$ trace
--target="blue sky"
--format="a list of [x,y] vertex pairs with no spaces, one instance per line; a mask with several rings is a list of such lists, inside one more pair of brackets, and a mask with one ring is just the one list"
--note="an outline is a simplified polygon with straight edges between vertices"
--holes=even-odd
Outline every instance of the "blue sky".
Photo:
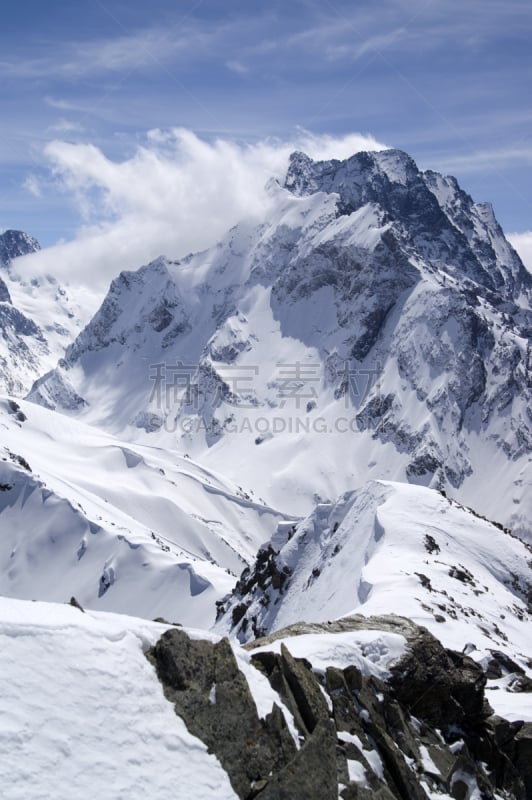
[[[369,134],[385,144],[407,150],[422,167],[454,174],[476,200],[490,200],[506,232],[532,230],[532,47],[532,8],[528,0],[408,0],[384,0],[380,4],[339,0],[247,0],[38,0],[3,0],[0,61],[1,74],[2,130],[0,141],[0,227],[24,228],[47,246],[61,239],[76,239],[80,226],[108,224],[123,213],[124,191],[109,197],[109,187],[99,185],[98,169],[128,162],[132,192],[142,190],[142,180],[134,178],[138,148],[151,148],[148,131],[186,128],[208,143],[220,138],[242,146],[269,141],[295,142],[303,130],[342,138],[352,132]],[[84,150],[65,149],[69,143],[86,146]],[[81,169],[75,160],[83,154]]]

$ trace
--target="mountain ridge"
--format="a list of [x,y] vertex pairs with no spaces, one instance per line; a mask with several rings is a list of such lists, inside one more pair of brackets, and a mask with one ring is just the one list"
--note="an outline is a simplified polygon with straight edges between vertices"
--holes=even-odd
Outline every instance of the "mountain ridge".
[[[362,478],[364,464],[376,463],[368,477],[413,481],[451,491],[458,499],[530,537],[526,509],[520,509],[531,480],[526,478],[530,446],[530,346],[532,281],[486,205],[474,203],[454,180],[419,171],[410,157],[399,151],[357,154],[345,161],[314,162],[302,153],[292,156],[284,187],[269,185],[272,207],[264,223],[237,225],[216,248],[175,261],[161,258],[134,273],[124,272],[115,280],[99,312],[69,348],[62,363],[34,386],[29,399],[135,438],[145,436],[162,445],[170,444],[236,476],[244,462],[256,461],[258,440],[274,471],[280,471],[304,440],[286,437],[284,445],[273,430],[276,417],[285,422],[318,413],[332,436],[305,443],[312,467],[314,489],[310,493],[295,462],[292,472],[292,507],[281,487],[254,470],[255,483],[272,504],[305,514],[314,493],[331,498]],[[336,420],[346,418],[355,451],[336,483],[320,473],[319,460],[324,451],[331,460],[340,440],[334,435]],[[507,474],[502,491],[507,498],[498,510],[480,484],[481,465],[489,457]],[[234,424],[240,432],[246,422],[251,432],[231,437],[233,457],[229,457],[227,429]],[[111,399],[102,409],[97,399],[104,393]],[[256,427],[258,418],[265,429],[266,439]],[[107,385],[104,374],[113,375],[113,386]],[[292,364],[292,376],[279,374]],[[383,444],[392,447],[385,461]]]

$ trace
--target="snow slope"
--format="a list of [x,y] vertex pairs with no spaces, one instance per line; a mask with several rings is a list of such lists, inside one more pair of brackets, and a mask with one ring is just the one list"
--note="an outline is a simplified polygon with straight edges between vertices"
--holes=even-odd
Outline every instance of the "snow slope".
[[228,592],[245,564],[251,562],[259,545],[269,538],[282,516],[234,485],[187,459],[154,448],[130,445],[73,420],[26,402],[0,399],[0,594],[29,599],[67,601],[73,594],[82,605],[152,618],[161,616],[170,620],[208,627],[214,618],[215,601]]
[[344,494],[336,503],[318,505],[312,514],[297,525],[282,524],[270,545],[259,554],[254,571],[245,570],[216,629],[231,632],[246,641],[299,622],[324,622],[355,613],[366,615],[398,614],[428,628],[446,647],[467,653],[477,660],[485,660],[493,650],[504,651],[526,671],[531,660],[530,621],[532,590],[532,550],[519,540],[429,488],[386,482],[371,482],[362,489]]
[[202,742],[191,735],[166,699],[153,668],[143,653],[167,627],[124,616],[83,613],[73,607],[0,598],[0,646],[2,665],[2,712],[0,724],[0,780],[3,800],[39,800],[52,797],[85,800],[93,796],[105,800],[156,798],[160,800],[203,800],[236,798],[226,774]]

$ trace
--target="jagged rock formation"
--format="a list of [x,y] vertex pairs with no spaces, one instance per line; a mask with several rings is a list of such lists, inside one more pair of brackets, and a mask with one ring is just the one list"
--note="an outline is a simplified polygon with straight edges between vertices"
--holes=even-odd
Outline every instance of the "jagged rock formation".
[[81,321],[74,319],[81,309],[70,299],[68,294],[52,276],[40,277],[22,277],[16,270],[16,258],[40,251],[40,245],[34,238],[21,231],[7,230],[0,237],[0,391],[12,395],[25,395],[35,380],[63,355],[65,347],[78,332]]
[[185,631],[173,630],[166,633],[148,654],[154,663],[168,699],[175,704],[176,713],[183,717],[190,732],[206,743],[210,751],[215,753],[230,776],[233,787],[241,798],[290,796],[294,798],[313,795],[331,799],[336,797],[334,736],[323,698],[310,680],[310,690],[321,705],[322,719],[317,732],[318,719],[312,729],[312,734],[298,752],[279,706],[274,706],[271,713],[263,720],[259,719],[253,698],[245,678],[238,666],[228,640],[224,639],[214,645],[209,642],[190,640]]
[[14,306],[10,293],[2,274],[9,280],[8,270],[13,259],[41,249],[37,241],[21,231],[9,230],[0,235],[0,364],[1,370],[0,389],[9,394],[21,394],[28,385],[28,372],[34,380],[40,369],[40,355],[47,352],[46,342],[42,331],[35,322]]
[[[511,724],[494,716],[484,697],[485,676],[478,664],[462,653],[446,650],[428,631],[401,617],[388,616],[371,618],[353,617],[322,625],[299,625],[250,644],[252,664],[266,676],[279,701],[264,719],[259,718],[249,686],[226,639],[216,643],[190,639],[183,630],[168,630],[148,653],[167,696],[193,735],[200,737],[220,761],[240,799],[305,800],[310,797],[350,800],[377,798],[384,800],[423,800],[440,796],[464,800],[475,797],[526,800],[532,787],[528,755],[532,746],[530,726],[519,723]],[[390,661],[381,676],[361,671],[356,664],[314,668],[310,660],[293,657],[290,650],[300,636],[329,636],[333,661],[335,635],[389,635],[404,640],[405,648],[399,658]],[[292,715],[299,736],[296,745],[286,724],[286,714]]]
[[21,231],[15,230],[6,230],[0,236],[0,265],[5,268],[9,267],[14,259],[27,254],[40,250],[40,246],[36,239]]
[[[271,208],[262,225],[239,224],[213,249],[176,262],[161,258],[136,272],[124,272],[115,280],[99,312],[68,351],[59,367],[36,384],[30,399],[136,436],[146,434],[162,444],[178,438],[182,447],[236,477],[245,462],[258,492],[295,513],[307,512],[316,496],[329,498],[370,477],[385,477],[439,487],[525,537],[529,535],[528,517],[531,385],[529,380],[532,279],[503,235],[488,204],[475,204],[454,179],[419,170],[407,154],[394,150],[375,153],[358,153],[345,161],[314,162],[301,152],[292,155],[284,187],[270,183]],[[486,462],[498,477],[499,497],[487,489]],[[290,481],[270,481],[270,473],[290,474]],[[341,469],[334,457],[340,449],[345,456]],[[104,393],[108,399],[103,409],[99,401]],[[234,456],[228,458],[228,437]]]

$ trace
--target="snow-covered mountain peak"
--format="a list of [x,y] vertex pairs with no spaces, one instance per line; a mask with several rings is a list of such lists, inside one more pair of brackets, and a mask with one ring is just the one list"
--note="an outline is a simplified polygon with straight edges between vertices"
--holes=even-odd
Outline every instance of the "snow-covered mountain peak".
[[[113,283],[102,307],[71,347],[59,367],[34,385],[31,400],[78,415],[128,437],[150,436],[165,447],[168,442],[238,479],[243,464],[268,502],[297,514],[309,512],[315,494],[330,498],[370,478],[405,480],[452,491],[452,495],[529,537],[527,504],[530,388],[528,384],[531,280],[487,206],[475,203],[452,179],[420,171],[407,154],[395,150],[356,154],[348,159],[316,162],[303,153],[292,154],[284,187],[276,186],[267,215],[259,225],[248,221],[235,226],[214,248],[174,261],[161,258],[135,272],[122,273]],[[500,463],[502,500],[486,488],[485,463]],[[337,467],[339,447],[345,463]]]
[[9,229],[0,235],[0,266],[9,266],[14,259],[27,254],[38,251],[41,249],[37,240],[28,234],[22,231]]
[[406,189],[413,190],[423,183],[422,176],[415,163],[409,155],[401,150],[392,149],[378,152],[359,152],[344,160],[314,161],[304,153],[296,152],[291,156],[284,186],[295,194],[302,196],[320,191],[328,193],[337,192],[340,198],[339,213],[347,213],[356,209],[367,202],[378,202],[391,212],[403,211],[407,208],[397,209],[397,192]]
[[315,161],[303,152],[297,151],[291,154],[284,186],[296,195],[310,194],[320,191],[330,192],[333,186],[352,193],[361,188],[361,177],[366,183],[369,176],[385,175],[391,183],[400,183],[404,185],[415,179],[418,173],[417,165],[408,154],[400,150],[392,149],[384,151],[372,152],[361,151],[344,160],[335,159],[320,161]]
[[290,154],[288,171],[285,178],[284,187],[299,196],[317,191],[317,181],[315,178],[315,164],[309,156],[300,151],[296,151]]
[[299,197],[319,192],[338,194],[337,214],[348,215],[369,203],[379,205],[386,217],[386,221],[394,223],[400,246],[416,252],[438,269],[459,278],[471,280],[479,292],[495,291],[509,300],[517,301],[524,289],[530,298],[532,283],[518,256],[506,240],[489,203],[475,204],[469,195],[460,188],[456,179],[431,171],[421,172],[411,157],[403,151],[394,149],[376,152],[360,152],[345,160],[314,161],[300,151],[292,154],[284,186]]
[[56,364],[92,312],[90,292],[85,289],[63,286],[52,276],[33,272],[30,264],[26,263],[19,269],[19,258],[36,253],[40,250],[40,245],[33,237],[21,231],[9,230],[0,235],[0,390],[18,396],[25,394],[37,378]]

